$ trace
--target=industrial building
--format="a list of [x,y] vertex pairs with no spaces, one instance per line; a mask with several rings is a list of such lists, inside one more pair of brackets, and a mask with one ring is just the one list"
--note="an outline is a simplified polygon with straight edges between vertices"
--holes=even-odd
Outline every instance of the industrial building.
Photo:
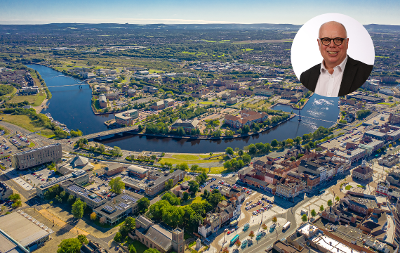
[[[0,217],[0,252],[30,252],[34,250],[46,242],[50,238],[50,234],[54,232],[49,228],[32,217],[22,211],[14,212],[7,215]],[[17,249],[17,251],[2,251],[2,247],[13,248],[13,247]],[[3,242],[7,243],[6,246]],[[17,244],[14,246],[11,244]],[[25,251],[25,249],[29,251]]]

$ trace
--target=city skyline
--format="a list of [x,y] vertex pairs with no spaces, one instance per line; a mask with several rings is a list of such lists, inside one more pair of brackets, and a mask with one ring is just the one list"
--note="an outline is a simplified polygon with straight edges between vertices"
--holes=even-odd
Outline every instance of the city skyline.
[[280,23],[301,25],[316,16],[326,13],[341,13],[352,17],[363,24],[377,24],[400,25],[400,19],[396,16],[400,8],[400,2],[392,0],[378,2],[357,0],[350,3],[345,1],[338,1],[332,6],[323,6],[320,2],[312,0],[300,3],[292,0],[281,2],[275,1],[267,3],[263,1],[256,0],[248,2],[230,1],[217,1],[187,2],[176,0],[167,2],[158,0],[149,2],[123,1],[111,4],[105,1],[79,1],[73,0],[58,2],[43,0],[33,2],[24,0],[10,1],[3,1],[0,13],[0,24],[36,24],[59,23],[115,23],[148,24],[160,23],[169,24],[241,23],[245,24],[258,23]]

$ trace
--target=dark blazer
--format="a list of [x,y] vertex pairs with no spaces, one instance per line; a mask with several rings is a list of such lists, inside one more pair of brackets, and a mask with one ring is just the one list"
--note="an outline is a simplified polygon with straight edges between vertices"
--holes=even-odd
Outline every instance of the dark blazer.
[[[368,65],[360,61],[352,59],[351,57],[348,57],[345,67],[342,80],[341,85],[338,96],[343,96],[348,94],[356,90],[363,85],[368,78],[373,68],[373,65]],[[320,73],[321,63],[314,66],[301,74],[300,78],[300,82],[307,88],[314,93],[319,77]]]

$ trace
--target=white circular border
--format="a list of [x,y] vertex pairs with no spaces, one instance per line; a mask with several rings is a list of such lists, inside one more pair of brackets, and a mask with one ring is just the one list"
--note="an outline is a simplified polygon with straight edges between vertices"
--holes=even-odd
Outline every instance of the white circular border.
[[346,27],[349,44],[347,54],[354,59],[370,65],[374,65],[375,55],[373,42],[368,32],[363,25],[356,20],[348,16],[337,13],[326,13],[313,18],[305,23],[298,31],[293,41],[291,49],[291,61],[293,70],[299,80],[302,73],[312,67],[322,62],[323,59],[320,53],[317,40],[320,26],[324,23],[330,21],[336,21],[341,23]]

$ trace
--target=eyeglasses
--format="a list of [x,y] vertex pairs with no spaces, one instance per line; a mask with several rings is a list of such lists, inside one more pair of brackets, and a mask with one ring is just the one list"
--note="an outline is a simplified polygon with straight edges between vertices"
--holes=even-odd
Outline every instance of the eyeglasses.
[[323,38],[319,38],[319,39],[324,46],[329,46],[332,40],[333,40],[334,44],[338,46],[340,46],[346,38],[342,38],[338,37],[334,38],[325,37]]

